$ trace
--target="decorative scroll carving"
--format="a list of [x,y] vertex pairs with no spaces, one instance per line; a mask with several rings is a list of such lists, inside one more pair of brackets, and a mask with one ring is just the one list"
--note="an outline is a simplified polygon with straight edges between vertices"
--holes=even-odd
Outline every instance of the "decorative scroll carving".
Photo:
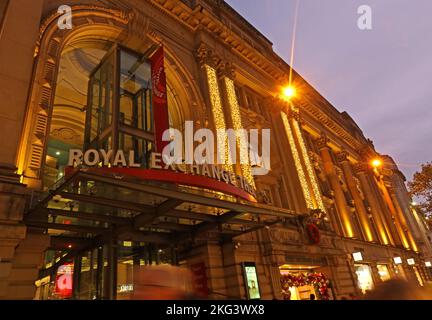
[[230,62],[222,63],[222,61],[219,65],[219,67],[217,70],[219,78],[227,77],[233,80],[235,79],[236,70],[234,65]]
[[299,122],[301,121],[300,115],[298,109],[290,108],[289,109],[287,113],[287,115],[290,119],[294,119]]
[[347,151],[343,150],[342,151],[336,154],[336,158],[338,162],[341,162],[348,161],[348,155],[349,155]]
[[196,51],[196,57],[201,67],[208,65],[217,70],[224,69],[225,65],[221,59],[210,49],[203,43],[202,42]]
[[316,144],[319,149],[327,148],[329,140],[325,133],[321,133],[320,137],[316,139]]

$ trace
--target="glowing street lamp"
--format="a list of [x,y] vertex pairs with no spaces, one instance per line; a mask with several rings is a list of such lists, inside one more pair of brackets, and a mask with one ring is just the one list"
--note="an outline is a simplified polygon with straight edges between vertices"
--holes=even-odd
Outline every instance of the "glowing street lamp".
[[288,101],[295,97],[296,93],[296,89],[294,87],[290,86],[287,86],[282,89],[282,95],[283,99]]
[[372,167],[376,169],[382,166],[383,164],[382,160],[378,159],[375,159],[371,161],[371,163]]

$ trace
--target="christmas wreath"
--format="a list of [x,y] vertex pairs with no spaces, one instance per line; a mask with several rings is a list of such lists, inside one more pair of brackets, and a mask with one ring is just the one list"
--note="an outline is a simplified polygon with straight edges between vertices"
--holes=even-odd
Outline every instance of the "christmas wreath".
[[306,226],[306,228],[308,236],[312,243],[318,245],[320,242],[320,232],[318,228],[315,224],[311,223]]
[[289,300],[290,296],[289,287],[300,287],[308,285],[314,286],[320,300],[330,300],[329,291],[329,282],[326,278],[323,273],[311,273],[309,274],[299,274],[301,275],[286,274],[282,275],[281,280],[282,292],[284,299]]

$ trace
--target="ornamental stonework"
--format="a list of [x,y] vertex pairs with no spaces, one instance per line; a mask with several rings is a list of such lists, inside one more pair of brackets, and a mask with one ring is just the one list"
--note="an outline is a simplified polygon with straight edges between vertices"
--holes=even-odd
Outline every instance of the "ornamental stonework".
[[328,148],[329,139],[325,133],[321,133],[320,137],[316,139],[316,145],[318,149],[321,149]]

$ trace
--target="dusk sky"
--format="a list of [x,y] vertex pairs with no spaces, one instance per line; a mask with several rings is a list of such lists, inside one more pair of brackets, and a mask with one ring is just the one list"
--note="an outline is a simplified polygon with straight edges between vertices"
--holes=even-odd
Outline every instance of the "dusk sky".
[[[430,16],[432,9],[432,0],[300,0],[298,20],[294,68],[340,111],[347,111],[359,125],[367,137],[373,140],[378,152],[391,155],[408,178],[419,169],[421,164],[432,160],[432,20]],[[273,42],[275,51],[289,62],[296,0],[227,0],[227,2]],[[358,16],[357,8],[365,4],[372,8],[372,30],[361,31],[357,25]]]

